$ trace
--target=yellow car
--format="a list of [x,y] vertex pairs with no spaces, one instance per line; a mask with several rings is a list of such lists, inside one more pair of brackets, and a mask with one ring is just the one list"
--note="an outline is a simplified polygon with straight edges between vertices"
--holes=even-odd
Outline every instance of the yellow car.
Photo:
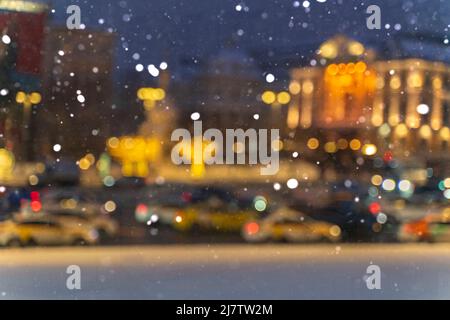
[[199,207],[193,207],[183,210],[179,210],[173,218],[173,225],[175,229],[182,231],[188,231],[195,228],[205,231],[232,232],[239,232],[244,224],[249,221],[257,218],[257,213],[251,210],[227,210],[227,208],[222,210]]
[[83,212],[78,212],[74,211],[70,212],[66,211],[62,211],[46,212],[42,211],[38,213],[33,213],[21,212],[14,215],[14,218],[19,221],[22,219],[36,218],[41,219],[50,219],[63,225],[69,227],[82,227],[94,229],[99,233],[101,239],[113,237],[119,232],[119,226],[116,220],[115,220],[108,215],[102,214],[87,214]]
[[44,219],[24,219],[16,221],[10,220],[0,223],[0,245],[5,246],[45,245],[92,245],[97,243],[99,238],[98,232],[95,229],[83,226],[71,226],[62,224],[54,219],[46,218]]
[[324,241],[336,242],[341,240],[341,230],[339,226],[325,222],[315,220],[299,212],[287,207],[284,207],[277,210],[266,218],[261,220],[248,222],[242,229],[242,235],[245,240],[249,242],[278,241],[299,242]]

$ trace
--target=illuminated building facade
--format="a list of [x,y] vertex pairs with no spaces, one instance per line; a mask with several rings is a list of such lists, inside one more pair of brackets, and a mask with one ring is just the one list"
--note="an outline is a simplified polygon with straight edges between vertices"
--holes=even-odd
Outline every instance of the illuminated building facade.
[[1,107],[0,116],[0,148],[5,148],[14,154],[17,161],[26,161],[31,159],[31,137],[35,134],[34,130],[36,125],[32,111],[36,106],[27,106],[16,101],[16,94],[30,94],[34,92],[34,96],[38,95],[41,89],[41,71],[44,34],[44,29],[47,22],[47,5],[31,1],[22,1],[0,0],[0,93],[0,103]]
[[292,98],[288,107],[286,123],[290,134],[295,134],[296,140],[307,146],[306,150],[312,153],[319,149],[329,153],[337,153],[344,149],[359,151],[366,145],[375,145],[375,154],[382,156],[388,152],[399,158],[418,158],[427,159],[448,157],[450,153],[450,98],[449,93],[450,67],[444,63],[412,58],[408,59],[377,60],[374,52],[365,48],[362,44],[342,36],[337,36],[322,44],[317,53],[317,66],[296,68],[291,71],[291,79],[289,90]]

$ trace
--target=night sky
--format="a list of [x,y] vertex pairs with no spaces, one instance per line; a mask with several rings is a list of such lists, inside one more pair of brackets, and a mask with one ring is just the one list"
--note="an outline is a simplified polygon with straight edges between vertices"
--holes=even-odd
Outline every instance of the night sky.
[[[237,48],[247,50],[281,50],[309,54],[301,51],[305,44],[318,43],[338,33],[344,33],[364,42],[383,42],[390,37],[400,33],[431,33],[443,41],[449,36],[450,14],[450,1],[446,0],[385,1],[309,0],[309,8],[304,8],[304,0],[187,0],[56,0],[51,7],[56,10],[52,15],[52,24],[64,24],[66,17],[65,8],[72,3],[80,5],[82,12],[82,21],[89,29],[108,30],[118,33],[117,54],[117,66],[119,73],[132,72],[137,63],[158,65],[162,61],[168,61],[173,70],[180,69],[179,61],[186,60],[196,63],[221,50],[230,43]],[[366,9],[371,3],[381,6],[383,30],[375,31],[366,29]]]

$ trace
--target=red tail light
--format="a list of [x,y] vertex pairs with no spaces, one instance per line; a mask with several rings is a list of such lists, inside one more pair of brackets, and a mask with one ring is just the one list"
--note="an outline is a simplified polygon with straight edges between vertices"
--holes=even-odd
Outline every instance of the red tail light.
[[255,222],[251,222],[247,224],[246,223],[245,230],[247,234],[251,235],[255,234],[259,232],[260,228],[259,224]]
[[148,211],[148,206],[144,204],[139,204],[136,208],[136,215],[140,216],[144,216],[147,215]]
[[380,213],[381,209],[381,205],[379,203],[375,202],[374,202],[369,205],[369,210],[371,214],[375,215],[379,213]]
[[38,212],[42,209],[42,205],[40,201],[32,201],[30,205],[33,212]]
[[30,193],[31,202],[30,206],[33,212],[39,212],[42,208],[42,204],[40,198],[40,193],[36,191],[34,191]]
[[192,194],[189,192],[183,192],[181,196],[182,200],[187,203],[191,202],[192,200]]

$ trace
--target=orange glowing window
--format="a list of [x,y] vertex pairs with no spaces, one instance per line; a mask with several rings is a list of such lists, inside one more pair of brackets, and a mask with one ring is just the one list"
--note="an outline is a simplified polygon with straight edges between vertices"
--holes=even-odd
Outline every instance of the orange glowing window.
[[351,62],[349,63],[331,64],[326,68],[324,76],[324,102],[319,116],[318,121],[328,126],[344,125],[355,124],[359,123],[359,119],[364,116],[364,106],[372,104],[373,96],[376,86],[376,75],[375,71],[369,68],[365,62],[360,61],[355,63]]

